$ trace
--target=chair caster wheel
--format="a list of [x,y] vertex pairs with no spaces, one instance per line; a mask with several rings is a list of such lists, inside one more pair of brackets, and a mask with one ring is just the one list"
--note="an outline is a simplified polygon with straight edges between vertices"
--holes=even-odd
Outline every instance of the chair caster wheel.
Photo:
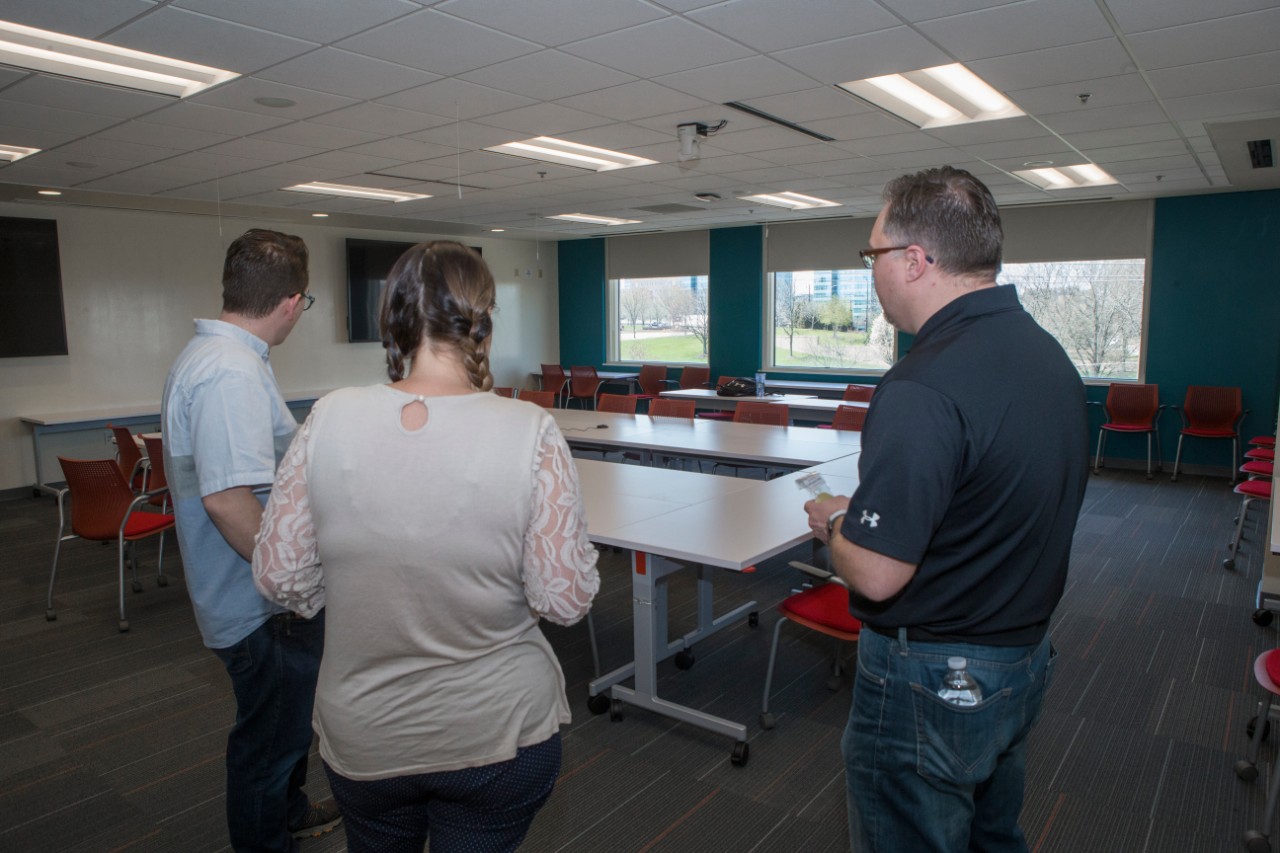
[[748,614],[747,624],[751,628],[757,628],[759,625],[759,613],[754,611]]
[[143,592],[143,586],[141,582],[136,580],[131,583],[131,589],[135,594]]
[[[1248,739],[1252,740],[1255,730],[1258,718],[1255,716],[1250,719],[1246,725],[1246,732]],[[1264,722],[1263,730],[1261,736],[1261,741],[1266,741],[1269,737],[1271,727],[1269,719]]]
[[1244,844],[1248,853],[1270,853],[1269,837],[1256,830],[1250,830],[1245,833],[1244,840]]
[[695,664],[695,657],[692,651],[688,650],[682,650],[675,655],[674,660],[675,666],[681,670],[688,670]]
[[1272,623],[1274,615],[1272,611],[1264,608],[1260,608],[1253,613],[1251,619],[1258,625],[1264,627],[1268,626]]
[[1228,558],[1229,559],[1224,559],[1223,564],[1224,569],[1230,570],[1234,569],[1235,563],[1234,559]]
[[118,628],[119,632],[124,633],[128,632],[130,627],[128,620],[120,620],[118,624]]
[[606,694],[597,694],[588,698],[587,703],[588,710],[594,715],[601,715],[608,711],[610,707],[610,697]]
[[51,608],[46,610],[45,615],[46,621],[56,621],[57,616],[55,610]]
[[832,675],[833,676],[828,677],[825,683],[827,689],[833,692],[838,691],[842,683],[840,677]]
[[157,585],[161,587],[165,587],[169,585],[169,580],[167,576],[163,575],[159,575],[157,578]]
[[618,721],[622,719],[622,704],[621,700],[615,698],[610,700],[609,708],[608,708],[610,720],[613,721]]
[[749,745],[746,741],[735,743],[731,757],[731,762],[733,766],[742,767],[746,765],[749,759]]
[[769,730],[774,729],[776,722],[776,718],[771,712],[763,712],[759,718],[759,722],[762,729]]
[[1254,782],[1259,774],[1254,763],[1242,759],[1237,761],[1234,766],[1234,771],[1238,778],[1245,782]]

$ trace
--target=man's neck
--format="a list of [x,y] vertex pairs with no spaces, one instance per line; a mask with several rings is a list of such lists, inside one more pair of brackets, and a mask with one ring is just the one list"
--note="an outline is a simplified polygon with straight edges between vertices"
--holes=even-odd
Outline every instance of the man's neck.
[[219,315],[219,320],[235,326],[244,330],[264,341],[270,348],[273,344],[273,336],[274,330],[270,316],[255,318],[232,312],[224,311]]

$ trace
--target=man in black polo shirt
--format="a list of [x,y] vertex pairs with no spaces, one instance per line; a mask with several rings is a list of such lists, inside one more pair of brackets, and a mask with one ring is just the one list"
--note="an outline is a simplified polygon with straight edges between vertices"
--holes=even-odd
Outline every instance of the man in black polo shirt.
[[[1002,227],[990,190],[967,172],[946,166],[890,181],[864,257],[872,267],[878,297],[889,322],[916,337],[909,354],[886,373],[869,406],[859,461],[860,485],[853,496],[806,503],[810,525],[819,539],[830,542],[833,567],[850,586],[852,613],[864,621],[851,715],[843,740],[851,827],[861,826],[863,845],[872,852],[1026,850],[1017,820],[1022,805],[1027,737],[1038,715],[1053,655],[1047,636],[1048,622],[1064,588],[1070,546],[1085,487],[1088,451],[1084,384],[1060,345],[1023,310],[1012,286],[995,286],[1002,259]],[[983,697],[975,706],[958,706],[938,697],[952,657],[962,656]]]

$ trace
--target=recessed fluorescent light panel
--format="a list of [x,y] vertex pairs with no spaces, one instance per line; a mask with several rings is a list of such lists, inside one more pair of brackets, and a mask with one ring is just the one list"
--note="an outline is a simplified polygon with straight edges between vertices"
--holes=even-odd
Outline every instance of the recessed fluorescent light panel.
[[483,150],[600,172],[653,164],[657,161],[610,150],[549,137],[543,136],[525,140],[489,147]]
[[634,224],[640,223],[640,220],[634,220],[592,215],[577,213],[570,214],[552,215],[546,218],[603,225],[611,225]]
[[1015,170],[1013,174],[1043,190],[1056,190],[1117,184],[1118,180],[1094,164],[1073,165],[1056,168],[1038,168],[1027,170]]
[[10,145],[6,145],[0,144],[0,163],[10,163],[39,152],[42,149]]
[[838,203],[819,198],[788,191],[783,192],[759,194],[738,197],[744,201],[749,201],[796,210],[842,206]]
[[184,98],[240,76],[236,73],[0,20],[0,64],[179,98]]
[[350,197],[392,202],[396,203],[433,197],[429,195],[347,185],[313,182],[283,188],[289,191]]
[[840,88],[921,128],[930,128],[1007,118],[1025,115],[1020,109],[959,63],[928,68],[903,74],[893,74],[838,84]]

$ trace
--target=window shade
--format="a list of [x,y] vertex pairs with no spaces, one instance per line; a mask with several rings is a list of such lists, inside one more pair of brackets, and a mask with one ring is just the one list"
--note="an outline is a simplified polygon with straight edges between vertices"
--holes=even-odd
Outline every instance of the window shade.
[[607,275],[609,279],[624,279],[709,275],[709,231],[697,230],[644,235],[611,237],[607,239]]
[[1146,258],[1150,256],[1153,205],[1150,200],[1036,206],[1001,210],[1004,233],[1004,261],[1012,263],[1050,261]]
[[875,217],[868,219],[845,219],[772,224],[768,226],[765,244],[767,272],[807,270],[861,269],[863,264],[857,253],[867,247],[870,233]]

